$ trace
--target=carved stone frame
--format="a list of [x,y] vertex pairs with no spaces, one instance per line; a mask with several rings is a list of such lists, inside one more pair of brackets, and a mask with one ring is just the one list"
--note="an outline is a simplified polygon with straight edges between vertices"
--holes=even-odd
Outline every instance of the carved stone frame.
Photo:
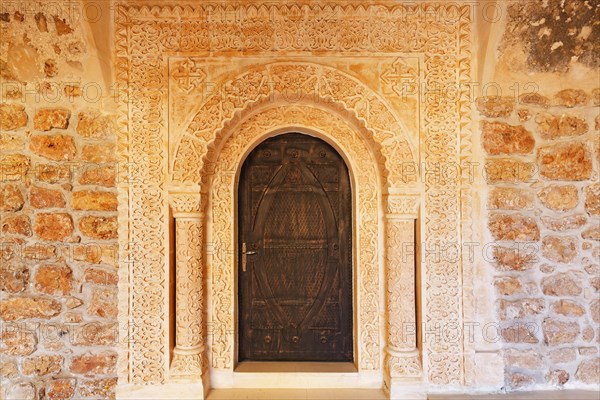
[[[115,30],[117,79],[119,86],[119,156],[124,166],[135,164],[134,170],[121,170],[119,189],[121,258],[129,262],[120,272],[120,323],[130,341],[122,341],[119,368],[119,385],[164,384],[178,379],[205,380],[208,361],[200,357],[206,337],[202,329],[202,312],[187,315],[180,323],[174,362],[170,363],[168,325],[168,257],[167,248],[169,203],[175,216],[178,235],[177,265],[181,279],[194,273],[196,281],[212,280],[211,273],[194,267],[205,264],[206,251],[190,245],[192,236],[210,242],[205,224],[211,192],[200,172],[219,154],[219,141],[265,97],[271,97],[286,88],[285,79],[266,93],[243,92],[243,83],[252,81],[253,75],[283,77],[272,68],[242,71],[237,79],[224,80],[224,86],[249,94],[244,100],[223,97],[206,100],[184,134],[178,137],[174,161],[170,159],[165,102],[169,77],[168,58],[173,55],[242,54],[311,54],[313,50],[329,54],[359,55],[413,53],[422,56],[422,74],[415,78],[427,88],[443,85],[456,85],[459,108],[453,98],[423,96],[417,139],[409,139],[401,119],[382,96],[348,74],[329,67],[306,63],[299,67],[318,70],[318,76],[338,84],[320,98],[331,103],[331,112],[350,122],[374,143],[369,147],[384,154],[376,162],[382,173],[380,212],[375,210],[384,227],[377,246],[387,245],[377,253],[387,265],[380,280],[381,298],[376,305],[388,323],[380,328],[380,335],[386,332],[385,353],[386,385],[391,386],[404,376],[414,379],[421,371],[419,351],[422,355],[425,381],[436,384],[464,384],[464,371],[466,343],[423,342],[419,350],[396,329],[407,322],[397,318],[398,306],[409,309],[412,305],[394,298],[399,276],[410,274],[411,264],[402,250],[398,252],[395,244],[414,241],[414,222],[419,212],[419,228],[430,242],[469,240],[473,233],[470,218],[472,193],[467,177],[444,181],[436,180],[406,181],[397,166],[421,161],[432,169],[440,163],[459,163],[471,157],[469,89],[471,9],[468,5],[415,3],[407,6],[385,1],[369,7],[345,6],[337,9],[336,31],[343,28],[370,39],[367,48],[360,39],[349,44],[340,42],[346,38],[315,30],[305,35],[323,35],[328,39],[309,42],[318,47],[309,51],[293,48],[297,42],[276,42],[277,36],[300,22],[290,19],[265,20],[264,25],[274,24],[273,44],[262,44],[260,30],[243,33],[249,38],[241,49],[227,36],[230,26],[226,18],[208,30],[209,16],[232,13],[243,18],[250,14],[284,15],[291,5],[268,5],[258,1],[232,5],[205,3],[186,6],[117,4]],[[470,279],[472,266],[468,262],[425,258],[421,269],[424,289],[445,285],[447,296],[438,296],[435,290],[425,290],[421,295],[423,320],[462,326],[463,305],[462,278]],[[457,13],[434,37],[427,35],[427,15],[440,11]],[[180,305],[203,297],[202,285],[177,293]],[[299,7],[316,14],[332,12],[316,4],[299,2]],[[197,165],[197,175],[187,173],[185,165]],[[283,70],[299,64],[295,61],[280,63]],[[283,45],[293,46],[288,50],[277,47]],[[178,359],[194,360],[178,364]],[[314,93],[314,86],[305,91]]]

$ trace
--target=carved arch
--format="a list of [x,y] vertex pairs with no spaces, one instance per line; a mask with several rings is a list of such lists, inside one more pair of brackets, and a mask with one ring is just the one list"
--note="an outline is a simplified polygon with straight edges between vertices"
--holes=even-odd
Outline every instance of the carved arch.
[[382,196],[378,169],[372,153],[365,142],[343,118],[320,108],[303,105],[289,106],[280,105],[263,108],[250,115],[224,134],[222,144],[216,156],[208,197],[211,204],[208,229],[213,249],[228,249],[232,251],[213,251],[207,261],[212,271],[212,325],[211,362],[214,369],[233,371],[235,356],[234,336],[230,334],[235,328],[234,306],[235,302],[235,254],[233,247],[235,243],[235,196],[237,177],[242,160],[255,145],[271,135],[288,130],[300,131],[321,137],[337,148],[347,161],[353,182],[356,217],[356,293],[360,302],[357,317],[358,366],[360,371],[377,371],[381,369],[382,336],[378,309],[381,284],[379,279],[382,260],[377,249],[383,225],[378,215],[382,208]]
[[176,148],[171,183],[175,186],[193,183],[202,185],[202,175],[207,173],[206,165],[211,156],[220,145],[229,124],[243,118],[243,114],[260,104],[266,103],[291,105],[302,102],[321,105],[343,115],[361,128],[370,147],[380,150],[385,186],[396,187],[414,183],[415,176],[409,183],[403,178],[401,168],[404,163],[414,163],[417,152],[415,144],[410,142],[410,138],[402,122],[382,98],[360,81],[345,73],[333,68],[311,63],[299,63],[281,62],[255,67],[223,83],[220,90],[203,103],[182,135]]

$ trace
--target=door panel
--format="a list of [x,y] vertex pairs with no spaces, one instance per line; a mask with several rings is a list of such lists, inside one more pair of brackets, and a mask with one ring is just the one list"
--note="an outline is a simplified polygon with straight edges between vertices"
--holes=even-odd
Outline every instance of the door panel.
[[283,134],[267,140],[254,149],[243,165],[239,187],[239,359],[269,361],[353,361],[352,329],[351,193],[347,168],[343,160],[333,148],[321,140],[303,134]]

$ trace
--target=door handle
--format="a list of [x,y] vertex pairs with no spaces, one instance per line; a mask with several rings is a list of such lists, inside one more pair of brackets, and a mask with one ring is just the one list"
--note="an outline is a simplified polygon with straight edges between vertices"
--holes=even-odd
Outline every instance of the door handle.
[[245,272],[246,272],[247,268],[247,255],[254,255],[258,253],[255,251],[247,251],[247,246],[245,242],[243,242],[242,245],[242,271]]

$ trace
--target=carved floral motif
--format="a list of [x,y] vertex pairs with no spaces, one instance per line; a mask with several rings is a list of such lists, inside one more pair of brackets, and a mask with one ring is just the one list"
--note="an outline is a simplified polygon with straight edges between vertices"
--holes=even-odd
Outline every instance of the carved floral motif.
[[[180,143],[170,180],[203,184],[213,179],[212,201],[223,206],[215,211],[220,216],[233,215],[230,190],[235,184],[236,165],[223,166],[219,176],[201,175],[181,166],[186,164],[208,171],[203,165],[218,157],[218,135],[227,136],[222,130],[244,109],[250,109],[268,98],[299,93],[326,100],[330,109],[341,110],[364,126],[383,155],[377,162],[387,177],[386,187],[401,189],[406,186],[398,167],[403,160],[424,162],[426,170],[471,158],[469,76],[471,7],[457,3],[387,3],[364,5],[304,2],[280,4],[251,1],[241,3],[205,2],[179,6],[117,3],[115,35],[119,109],[118,160],[137,165],[128,182],[120,185],[119,238],[130,265],[120,272],[120,318],[135,330],[135,340],[123,341],[119,369],[122,382],[146,383],[165,382],[168,348],[167,278],[164,267],[168,202],[167,188],[168,164],[165,95],[168,85],[166,55],[182,51],[199,58],[212,54],[277,55],[284,51],[307,55],[315,54],[344,55],[415,53],[422,54],[422,100],[420,149],[411,149],[394,112],[383,99],[350,75],[322,65],[292,62],[252,68],[225,82],[224,90],[205,101]],[[423,233],[429,243],[456,242],[471,236],[470,201],[472,194],[466,181],[446,181],[426,176],[424,180]],[[428,257],[425,261],[424,323],[462,323],[462,279],[473,279],[469,263],[462,273],[459,261]],[[379,369],[380,339],[377,313],[380,307],[376,264],[368,264],[378,253],[361,254],[361,302],[364,306],[358,340],[365,348],[360,368]],[[428,382],[437,384],[463,382],[463,346],[434,340],[422,344]],[[369,201],[358,201],[359,232],[378,222],[377,191],[368,192]],[[213,343],[227,348],[213,347],[213,366],[231,365],[231,343],[213,338]],[[224,276],[213,280],[213,290],[232,293],[231,270],[216,268],[215,272]],[[233,236],[216,237],[228,246],[213,251],[222,253],[223,265],[231,265]],[[229,297],[212,301],[224,316],[234,314],[234,304]],[[378,249],[378,235],[360,235],[358,249]],[[357,186],[366,191],[376,174],[357,170]],[[231,335],[229,319],[215,320],[217,334]],[[225,227],[223,235],[232,233],[231,219],[218,221]],[[356,139],[353,129],[339,144]],[[448,88],[458,88],[460,100],[448,93]]]

